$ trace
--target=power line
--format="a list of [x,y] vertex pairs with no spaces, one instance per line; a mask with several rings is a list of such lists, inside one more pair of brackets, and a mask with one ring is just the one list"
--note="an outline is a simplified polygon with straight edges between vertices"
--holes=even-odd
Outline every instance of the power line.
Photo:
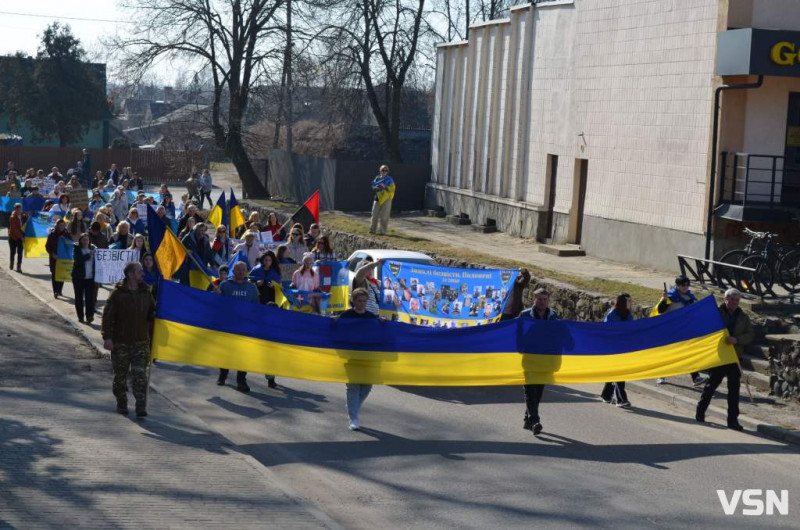
[[104,22],[111,23],[132,24],[133,22],[129,21],[102,19],[85,18],[54,15],[47,15],[27,13],[10,12],[0,11],[0,14],[5,15],[39,18],[57,19],[92,22]]

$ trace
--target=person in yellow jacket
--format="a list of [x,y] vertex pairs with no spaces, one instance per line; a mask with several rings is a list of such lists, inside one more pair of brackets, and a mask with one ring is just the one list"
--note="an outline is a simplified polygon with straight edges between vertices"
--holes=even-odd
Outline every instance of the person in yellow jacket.
[[[375,194],[373,206],[370,233],[375,234],[377,230],[380,235],[385,235],[387,229],[391,211],[392,200],[395,194],[396,186],[394,180],[389,174],[389,167],[383,164],[379,169],[379,174],[372,181],[371,185],[372,189]],[[380,222],[380,230],[377,229]]]

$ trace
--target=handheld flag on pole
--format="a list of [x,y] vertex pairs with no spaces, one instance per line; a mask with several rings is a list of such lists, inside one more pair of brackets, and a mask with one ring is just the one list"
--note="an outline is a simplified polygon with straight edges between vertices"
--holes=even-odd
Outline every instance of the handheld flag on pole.
[[208,223],[216,227],[223,225],[227,227],[229,225],[227,205],[224,190],[220,196],[216,204],[212,209],[207,218]]
[[194,251],[190,256],[191,259],[189,265],[189,286],[206,291],[212,280],[216,275],[215,272],[203,264],[199,255]]
[[149,245],[150,251],[153,255],[158,267],[164,278],[170,279],[181,266],[187,257],[187,253],[185,248],[172,231],[167,228],[165,224],[158,216],[152,206],[148,205],[148,213],[147,220]]
[[229,271],[228,278],[233,278],[233,273],[234,265],[239,262],[244,262],[247,266],[247,270],[249,271],[253,268],[249,263],[246,253],[241,250],[230,259],[228,263]]
[[290,220],[293,223],[298,223],[302,224],[304,231],[308,231],[311,224],[315,223],[319,223],[319,191],[317,190],[312,195],[292,216]]
[[229,223],[230,221],[229,232],[232,237],[238,227],[245,225],[245,219],[233,190],[231,187],[230,191],[229,212]]

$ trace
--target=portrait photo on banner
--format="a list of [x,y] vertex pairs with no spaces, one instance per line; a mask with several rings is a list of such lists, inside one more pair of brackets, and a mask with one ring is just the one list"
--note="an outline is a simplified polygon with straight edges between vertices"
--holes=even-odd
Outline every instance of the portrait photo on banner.
[[501,315],[507,298],[519,271],[511,269],[474,269],[452,268],[393,261],[386,261],[379,274],[382,290],[380,304],[381,314],[392,320],[418,325],[446,328],[475,326],[497,321]]

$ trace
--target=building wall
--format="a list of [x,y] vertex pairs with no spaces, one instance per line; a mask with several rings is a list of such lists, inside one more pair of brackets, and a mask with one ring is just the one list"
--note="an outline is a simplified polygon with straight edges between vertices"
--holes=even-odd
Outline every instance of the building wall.
[[788,110],[789,92],[800,92],[800,79],[784,77],[768,77],[764,77],[764,83],[761,88],[746,91],[746,105],[743,150],[748,153],[784,156],[786,134],[786,126]]
[[[558,155],[553,234],[558,241],[575,237],[576,200],[573,192],[576,158],[589,160],[584,217],[648,226],[685,234],[703,234],[713,98],[714,67],[721,0],[675,0],[661,3],[648,0],[576,0],[515,7],[508,20],[472,27],[469,42],[441,46],[438,50],[437,101],[434,129],[434,197],[446,197],[449,188],[473,192],[477,202],[494,202],[504,208],[513,208],[504,198],[529,207],[526,222],[510,214],[497,219],[499,229],[530,238],[540,233],[548,200],[547,155]],[[603,253],[618,254],[616,246],[631,245],[631,240],[602,238]],[[588,231],[580,241],[591,252],[601,246],[589,240],[599,233]],[[474,221],[482,224],[484,212],[476,207],[466,212]],[[470,209],[464,192],[448,202]]]

